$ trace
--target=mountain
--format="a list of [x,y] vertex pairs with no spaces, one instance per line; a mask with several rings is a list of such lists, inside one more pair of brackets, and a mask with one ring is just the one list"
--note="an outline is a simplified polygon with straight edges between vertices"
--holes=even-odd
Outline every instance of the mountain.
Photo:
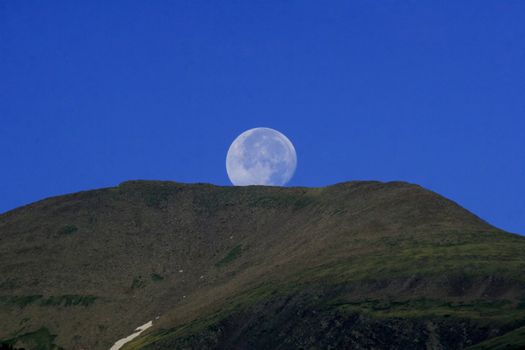
[[154,325],[122,349],[462,349],[519,348],[525,344],[525,237],[501,231],[451,201],[419,186],[400,182],[348,182],[322,188],[222,187],[205,184],[183,184],[171,182],[131,181],[112,188],[83,192],[47,199],[0,215],[0,338],[5,344],[28,349],[108,349],[118,340],[131,334],[135,328],[152,320]]

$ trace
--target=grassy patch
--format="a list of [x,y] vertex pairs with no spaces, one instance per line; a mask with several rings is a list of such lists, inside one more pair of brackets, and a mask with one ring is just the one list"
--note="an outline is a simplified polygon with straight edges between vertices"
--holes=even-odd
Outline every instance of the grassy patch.
[[11,345],[4,343],[0,343],[0,350],[25,350],[25,348],[16,348]]
[[140,289],[145,287],[146,283],[142,277],[143,276],[135,276],[133,280],[131,285],[131,289]]
[[[450,276],[455,274],[459,285],[464,285],[460,280],[461,275],[473,280],[478,277],[495,276],[502,279],[525,282],[525,274],[523,270],[525,263],[525,258],[522,253],[523,245],[514,244],[510,242],[470,243],[459,244],[455,246],[438,246],[424,242],[413,242],[399,241],[397,247],[388,251],[381,246],[386,243],[378,240],[376,253],[371,253],[364,255],[355,254],[346,258],[305,269],[294,276],[295,280],[304,280],[327,279],[335,283],[366,280],[372,276],[378,280],[383,279],[402,278],[408,276],[423,276],[426,280],[433,279],[439,279],[445,275]],[[370,242],[364,241],[356,241],[355,246],[369,246]]]
[[64,295],[60,296],[51,296],[41,301],[40,305],[45,306],[67,306],[65,307],[74,306],[83,306],[87,307],[94,303],[97,298],[96,296],[86,295]]
[[302,209],[315,202],[314,198],[303,196],[305,197],[300,197],[293,195],[280,194],[278,195],[268,196],[264,196],[256,198],[249,203],[249,207],[257,207],[269,209],[276,208],[292,208],[296,210]]
[[27,295],[23,296],[4,296],[0,297],[0,303],[8,305],[12,305],[17,306],[20,308],[23,308],[35,302],[43,297],[42,295]]
[[38,306],[88,306],[94,303],[97,298],[96,296],[88,295],[72,295],[50,296],[45,298],[41,295],[27,295],[25,296],[6,296],[0,297],[0,303],[8,305],[14,305],[23,308],[27,306],[35,303],[39,301]]
[[468,350],[514,350],[525,349],[525,327],[522,327],[507,333],[501,336],[490,339],[481,343],[468,348],[466,349]]
[[219,261],[214,265],[217,267],[221,267],[230,263],[238,258],[242,255],[242,245],[239,244],[233,248]]
[[17,346],[22,345],[24,348],[34,350],[64,350],[53,343],[57,335],[52,334],[47,328],[43,327],[35,331],[19,335],[13,338],[4,340],[0,340],[0,344],[6,344],[12,346]]
[[78,231],[78,227],[77,227],[74,225],[65,225],[58,230],[58,234],[63,235],[69,235],[74,233]]
[[166,208],[171,197],[181,190],[180,186],[172,183],[160,182],[155,182],[151,183],[142,181],[129,181],[119,185],[119,190],[122,194],[140,197],[147,206],[158,209]]
[[238,312],[267,298],[275,293],[275,286],[270,284],[264,284],[232,297],[226,304],[225,307],[218,309],[206,316],[194,320],[181,326],[170,329],[162,329],[149,333],[134,340],[124,346],[122,350],[139,350],[146,346],[165,339],[171,339],[188,337],[188,339],[199,332],[206,329],[212,329],[219,322],[236,312]]
[[156,273],[152,273],[151,276],[151,280],[155,282],[159,282],[164,280],[164,277]]
[[338,303],[334,303],[333,306],[342,311],[366,313],[371,316],[383,318],[389,318],[398,317],[402,318],[409,317],[427,317],[431,316],[446,317],[452,316],[457,317],[475,319],[486,319],[507,317],[511,320],[515,318],[525,317],[525,312],[519,310],[512,307],[511,302],[503,300],[495,301],[480,300],[469,302],[454,302],[422,298],[404,301],[376,300],[369,300],[354,302]]

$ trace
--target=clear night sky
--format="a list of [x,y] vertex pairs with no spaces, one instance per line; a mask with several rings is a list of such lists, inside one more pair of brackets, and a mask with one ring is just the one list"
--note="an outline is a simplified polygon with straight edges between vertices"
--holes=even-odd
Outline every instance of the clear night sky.
[[230,143],[240,132],[259,125],[275,128],[288,136],[298,151],[298,168],[290,186],[322,186],[349,180],[402,180],[417,183],[451,198],[493,224],[509,231],[525,234],[525,1],[409,1],[204,1],[0,1],[0,212],[49,196],[115,185],[128,179],[161,179],[229,185],[224,160]]

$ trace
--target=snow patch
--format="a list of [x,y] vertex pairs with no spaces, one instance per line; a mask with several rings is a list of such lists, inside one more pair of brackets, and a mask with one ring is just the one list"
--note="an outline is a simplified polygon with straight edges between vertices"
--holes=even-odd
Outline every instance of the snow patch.
[[135,329],[135,330],[132,334],[125,338],[119,340],[109,349],[112,350],[118,350],[127,343],[139,336],[140,334],[149,328],[153,325],[153,321],[149,321],[149,322]]

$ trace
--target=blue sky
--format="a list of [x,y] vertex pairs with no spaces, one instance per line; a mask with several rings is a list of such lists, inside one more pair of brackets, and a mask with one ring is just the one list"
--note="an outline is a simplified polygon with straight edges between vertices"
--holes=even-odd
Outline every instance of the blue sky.
[[509,231],[525,234],[525,1],[271,1],[4,1],[0,3],[0,212],[49,196],[114,185],[129,179],[161,179],[229,185],[224,160],[231,141],[244,130],[259,126],[271,127],[287,134],[298,152],[298,169],[290,185],[321,186],[349,180],[402,180],[417,183],[451,198],[493,224]]

